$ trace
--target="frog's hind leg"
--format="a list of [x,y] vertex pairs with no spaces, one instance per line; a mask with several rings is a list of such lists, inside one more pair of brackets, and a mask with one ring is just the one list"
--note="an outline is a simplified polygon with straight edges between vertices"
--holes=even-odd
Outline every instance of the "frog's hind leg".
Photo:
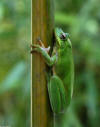
[[55,75],[53,76],[52,76],[49,83],[48,84],[48,89],[50,101],[53,112],[57,114],[58,113],[60,113],[65,109],[66,105],[66,98],[65,89],[63,83],[59,77]]

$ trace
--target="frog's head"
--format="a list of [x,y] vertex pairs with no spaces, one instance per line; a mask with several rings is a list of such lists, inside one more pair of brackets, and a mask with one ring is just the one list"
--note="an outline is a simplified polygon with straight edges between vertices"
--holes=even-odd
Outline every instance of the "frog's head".
[[69,38],[69,34],[67,33],[65,33],[61,30],[63,29],[57,28],[55,30],[55,37],[58,48],[63,48],[70,47],[71,49],[72,46]]

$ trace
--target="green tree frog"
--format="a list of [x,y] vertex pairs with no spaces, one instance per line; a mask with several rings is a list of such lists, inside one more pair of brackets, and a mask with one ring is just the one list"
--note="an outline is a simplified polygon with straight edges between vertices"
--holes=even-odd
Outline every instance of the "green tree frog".
[[47,48],[46,49],[41,40],[37,41],[40,43],[38,44],[33,44],[32,47],[33,48],[31,52],[32,54],[35,51],[40,53],[43,57],[45,61],[48,66],[51,66],[52,70],[52,72],[50,76],[49,74],[49,78],[47,86],[48,86],[48,90],[51,107],[53,112],[56,114],[65,112],[65,111],[70,103],[72,96],[73,92],[74,74],[74,68],[72,52],[72,46],[71,42],[69,38],[69,34],[68,33],[64,33],[61,28],[55,28],[55,33],[54,31],[55,37],[55,42],[51,57],[49,54],[50,46]]

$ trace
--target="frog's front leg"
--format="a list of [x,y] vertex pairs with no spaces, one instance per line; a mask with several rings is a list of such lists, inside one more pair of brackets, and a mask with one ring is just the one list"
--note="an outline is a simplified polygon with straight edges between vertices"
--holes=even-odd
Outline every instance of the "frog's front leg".
[[51,58],[50,55],[48,53],[50,49],[50,45],[48,48],[45,48],[41,40],[41,43],[39,40],[39,44],[35,44],[31,45],[32,48],[31,53],[36,52],[40,53],[43,57],[46,63],[50,66],[51,66],[56,62],[57,58],[56,54],[54,54]]

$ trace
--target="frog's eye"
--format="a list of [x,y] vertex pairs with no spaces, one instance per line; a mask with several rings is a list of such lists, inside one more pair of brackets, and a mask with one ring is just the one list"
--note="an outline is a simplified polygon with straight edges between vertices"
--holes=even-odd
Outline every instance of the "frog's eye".
[[63,33],[60,35],[60,39],[65,40],[66,39],[66,35],[67,34]]

